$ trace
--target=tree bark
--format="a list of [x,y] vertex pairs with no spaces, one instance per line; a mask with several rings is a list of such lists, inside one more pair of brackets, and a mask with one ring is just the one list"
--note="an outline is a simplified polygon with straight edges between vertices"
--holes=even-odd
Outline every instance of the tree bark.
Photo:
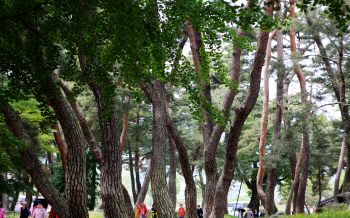
[[153,116],[153,123],[152,146],[152,161],[153,167],[151,168],[152,192],[153,199],[157,207],[157,212],[159,217],[171,217],[176,218],[173,208],[166,182],[165,156],[166,154],[166,123],[165,90],[164,85],[158,80],[154,80],[152,83],[153,88],[152,92]]
[[138,194],[138,198],[137,199],[136,204],[140,204],[143,203],[147,194],[148,188],[149,188],[149,184],[151,179],[151,168],[152,168],[151,164],[151,160],[150,159],[147,170],[145,174],[142,187],[139,192]]
[[[297,188],[297,184],[299,183],[299,170],[300,166],[304,153],[304,140],[302,140],[301,149],[300,147],[300,152],[298,160],[298,162],[296,163],[293,181],[288,197],[286,205],[286,208],[285,213],[289,215],[291,215],[290,211],[292,196],[293,198],[293,193],[296,188]],[[296,206],[294,203],[293,205],[294,211]]]
[[[9,209],[10,211],[14,211],[17,203],[19,194],[19,190],[16,190],[15,195],[14,197],[13,195],[13,200]],[[27,205],[30,207],[30,204]]]
[[202,205],[206,204],[205,203],[204,200],[205,202],[205,186],[202,174],[202,168],[204,167],[200,166],[198,170],[199,177],[200,181],[200,186],[202,190]]
[[[304,213],[305,195],[308,174],[309,160],[309,152],[310,154],[309,145],[309,135],[307,125],[308,127],[308,122],[306,117],[303,123],[303,142],[304,150],[302,170],[301,177],[298,189],[298,193],[296,201],[297,205],[294,205],[297,213]],[[294,63],[294,70],[299,80],[300,87],[301,91],[301,96],[303,104],[306,105],[307,103],[306,81],[305,74],[301,70],[297,63]],[[294,25],[292,22],[290,33],[290,44],[292,53],[296,53],[296,45]],[[297,0],[291,0],[290,5],[290,16],[292,20],[295,19],[295,7]]]
[[[185,195],[187,216],[190,218],[197,218],[196,202],[197,198],[196,187],[193,177],[191,167],[189,161],[187,150],[183,142],[179,132],[175,126],[168,113],[166,113],[166,126],[169,134],[170,134],[174,141],[179,155],[180,163],[183,175],[185,179],[186,187]],[[153,103],[152,98],[152,91],[148,84],[141,82],[140,85],[148,99]]]
[[269,92],[269,84],[268,71],[270,63],[271,57],[271,47],[272,39],[276,36],[277,30],[275,30],[269,37],[267,46],[265,64],[263,70],[264,85],[264,89],[263,108],[261,124],[261,133],[259,145],[259,155],[260,159],[259,166],[256,183],[257,189],[258,194],[266,211],[266,213],[271,215],[274,209],[272,209],[270,205],[274,203],[274,199],[270,200],[263,190],[263,183],[265,171],[266,154],[265,150],[266,142],[267,131],[268,119],[268,114]]
[[339,204],[337,196],[339,193],[339,183],[343,166],[344,159],[345,155],[346,147],[345,139],[344,139],[341,146],[341,151],[339,157],[338,165],[336,174],[335,178],[334,187],[334,202]]
[[126,101],[125,103],[127,104],[125,110],[124,108],[123,122],[123,126],[122,133],[120,139],[121,146],[121,150],[123,153],[124,145],[126,139],[128,128],[128,114],[129,108],[130,96],[126,96]]
[[[206,203],[203,207],[204,216],[211,213],[212,206],[213,200],[215,194],[216,178],[216,172],[217,168],[216,165],[215,152],[210,154],[209,147],[209,141],[213,132],[214,124],[207,111],[202,107],[201,109],[204,116],[204,121],[201,125],[201,129],[203,137],[204,148],[203,155],[204,156],[203,160],[206,176],[206,186],[208,187],[206,190]],[[201,70],[206,69],[203,65],[203,59],[206,57],[201,53],[205,52],[202,44],[201,33],[197,31],[197,27],[192,27],[190,23],[186,23],[186,26],[191,48],[195,71],[199,81],[197,86],[203,89],[201,94],[207,102],[203,104],[211,104],[211,96],[209,80],[209,72],[200,72]],[[204,74],[206,78],[201,78]]]
[[68,215],[67,202],[52,184],[45,173],[42,168],[42,164],[38,158],[35,151],[33,147],[33,143],[22,122],[13,109],[7,102],[2,98],[0,102],[0,111],[4,114],[6,123],[11,131],[16,137],[24,142],[29,146],[25,149],[20,149],[19,152],[23,160],[26,169],[28,173],[31,177],[38,190],[45,198],[48,202],[54,209],[57,213],[60,218],[64,218],[69,217]]
[[71,94],[71,90],[69,89],[68,84],[63,81],[62,79],[58,79],[58,84],[64,92],[71,106],[75,113],[76,117],[77,117],[84,136],[85,136],[86,139],[94,156],[95,160],[99,163],[100,167],[102,163],[102,154],[92,133],[90,128],[87,123],[84,115],[76,100],[72,98]]
[[250,201],[248,205],[248,208],[252,209],[253,213],[254,212],[256,208],[258,212],[259,211],[260,203],[258,194],[257,189],[257,182],[254,177],[254,175],[253,173],[252,180],[250,183],[247,179],[245,182],[246,183],[248,188],[252,191],[252,193]]
[[[2,206],[5,211],[8,211],[9,209],[9,198],[8,194],[3,194],[2,197]],[[6,182],[7,180],[7,174],[6,172],[2,174],[3,177]]]
[[65,144],[62,139],[61,136],[60,131],[58,125],[59,124],[54,124],[56,125],[52,125],[52,129],[56,130],[56,132],[53,132],[54,137],[58,148],[59,148],[60,156],[61,156],[61,160],[64,172],[65,172],[66,167],[67,153]]
[[135,183],[133,166],[133,161],[132,157],[130,141],[128,141],[129,158],[129,166],[131,181],[132,189],[134,204],[136,204],[137,199],[137,195],[135,187]]
[[55,83],[56,81],[54,74],[48,74],[48,83],[45,84],[49,94],[48,94],[50,106],[53,108],[61,125],[67,146],[67,151],[66,176],[66,193],[68,204],[68,209],[70,217],[88,217],[87,203],[86,178],[86,145],[79,125],[75,115],[67,101]]
[[137,193],[139,196],[141,189],[140,177],[139,168],[139,143],[140,145],[139,136],[139,122],[140,114],[139,116],[140,110],[140,106],[141,105],[137,104],[137,113],[136,120],[135,145],[135,167],[136,181]]
[[[215,197],[212,212],[210,215],[210,218],[223,218],[224,206],[221,202],[223,201],[223,198],[227,198],[228,191],[232,181],[236,164],[236,157],[239,138],[245,121],[253,108],[256,102],[257,98],[259,94],[261,78],[261,73],[265,58],[266,54],[267,45],[269,36],[269,32],[260,30],[258,38],[257,49],[252,65],[250,77],[250,87],[248,92],[241,105],[236,108],[234,117],[230,127],[228,142],[225,151],[225,157],[224,168],[216,187]],[[266,8],[265,15],[272,16],[272,6]]]

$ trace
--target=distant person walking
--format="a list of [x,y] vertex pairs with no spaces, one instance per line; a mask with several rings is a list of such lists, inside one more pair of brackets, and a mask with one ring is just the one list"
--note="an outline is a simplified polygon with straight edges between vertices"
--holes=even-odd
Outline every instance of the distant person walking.
[[259,217],[259,213],[256,208],[254,212],[254,217],[257,218],[255,217]]
[[178,211],[179,218],[184,218],[185,214],[186,214],[185,209],[184,209],[182,204],[180,204],[180,207]]
[[0,218],[5,218],[4,215],[4,211],[1,207],[0,209]]
[[147,207],[146,207],[144,203],[142,203],[140,209],[139,210],[139,214],[140,218],[146,218],[148,213]]
[[22,207],[21,206],[20,213],[21,211],[20,216],[20,218],[28,218],[31,214],[30,209],[27,207],[26,206],[27,202],[25,201],[21,201],[20,203]]
[[152,214],[151,218],[157,218],[157,214],[156,205],[154,204],[153,203],[152,208],[151,210]]
[[43,208],[42,203],[39,199],[37,202],[37,207],[34,211],[34,213],[33,211],[34,215],[33,218],[46,218],[46,210],[47,209]]
[[247,218],[254,218],[254,216],[251,210],[248,208],[247,211],[246,215],[247,213]]
[[140,209],[140,205],[137,203],[135,207],[135,218],[140,218],[139,209]]
[[243,212],[240,208],[238,211],[238,218],[243,218]]
[[200,206],[199,204],[197,207],[197,213],[199,218],[203,218],[203,211],[201,207]]
[[265,214],[263,209],[261,213],[260,212],[260,217],[265,217]]

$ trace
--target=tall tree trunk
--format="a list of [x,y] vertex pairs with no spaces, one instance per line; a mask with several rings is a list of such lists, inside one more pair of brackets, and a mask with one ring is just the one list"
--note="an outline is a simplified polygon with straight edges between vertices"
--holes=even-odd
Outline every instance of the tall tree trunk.
[[[92,182],[91,186],[95,189],[96,185],[97,169],[96,171],[97,165],[95,161],[94,161],[92,165],[92,173],[91,184]],[[92,195],[91,193],[90,205],[88,205],[88,209],[90,210],[94,210],[96,199],[96,193],[94,189]]]
[[66,195],[68,203],[68,209],[70,217],[88,217],[87,202],[86,179],[86,145],[77,119],[67,100],[62,94],[57,85],[55,84],[56,80],[54,74],[48,74],[48,84],[43,84],[48,91],[49,103],[57,116],[62,128],[67,146],[67,159],[65,176],[66,180]]
[[[304,213],[305,198],[305,194],[307,183],[308,172],[309,162],[309,152],[310,154],[309,146],[309,142],[308,123],[307,118],[303,122],[303,142],[304,150],[302,170],[301,177],[298,189],[298,193],[296,201],[297,205],[294,205],[297,213]],[[301,70],[298,63],[294,63],[294,70],[299,80],[301,92],[301,96],[303,104],[306,105],[307,103],[306,80],[305,75]],[[294,25],[292,22],[290,33],[290,39],[291,53],[297,53],[296,46]],[[297,0],[291,0],[290,5],[290,16],[293,22],[295,18],[295,7]]]
[[[24,173],[23,174],[23,183],[27,186],[31,188],[33,188],[33,184],[30,180],[29,182],[29,176],[26,172]],[[30,190],[26,190],[26,196],[25,200],[26,200],[28,207],[29,205],[29,208],[32,203],[32,192]]]
[[339,204],[337,196],[339,193],[339,183],[343,166],[344,159],[345,155],[346,147],[345,139],[344,139],[341,146],[341,151],[339,157],[338,165],[336,174],[335,178],[334,187],[334,192],[333,197],[334,195],[334,202]]
[[6,123],[13,134],[18,138],[23,141],[29,146],[27,149],[18,150],[23,160],[26,169],[31,178],[36,186],[38,190],[45,198],[48,202],[54,209],[57,213],[60,218],[64,218],[68,217],[67,201],[63,197],[52,184],[45,173],[42,168],[42,164],[38,158],[34,149],[32,140],[19,117],[16,114],[12,107],[2,98],[0,101],[0,111],[4,114]]
[[[269,32],[260,30],[258,38],[257,46],[257,50],[252,64],[250,78],[250,87],[248,92],[246,96],[240,106],[236,107],[234,117],[230,127],[228,141],[227,145],[225,149],[225,159],[223,171],[217,184],[216,187],[214,203],[212,211],[209,218],[223,218],[224,206],[221,202],[223,202],[223,198],[227,198],[227,196],[233,177],[236,164],[236,159],[238,143],[241,132],[245,121],[252,110],[256,102],[257,98],[259,94],[261,78],[261,73],[265,58],[269,35]],[[272,6],[266,8],[264,14],[268,16],[272,16]]]
[[[5,194],[5,192],[2,196],[2,206],[5,211],[8,211],[9,209],[9,198],[8,194]],[[7,181],[7,172],[6,172],[2,174],[4,180]]]
[[132,189],[134,204],[136,204],[137,199],[137,195],[135,187],[135,183],[133,166],[133,160],[131,150],[131,145],[129,140],[128,142],[129,158],[129,166],[131,181]]
[[202,174],[202,170],[203,168],[201,165],[198,170],[199,177],[200,181],[200,185],[202,192],[202,205],[206,204],[205,203],[205,186]]
[[[286,209],[285,212],[287,215],[291,215],[290,212],[291,202],[293,195],[294,190],[297,188],[297,185],[299,181],[299,170],[300,166],[304,153],[304,140],[302,140],[302,144],[301,145],[299,157],[295,167],[295,169],[293,181],[288,197],[286,205]],[[294,211],[296,206],[296,205],[293,204],[293,205]]]
[[252,192],[250,201],[248,205],[248,208],[252,209],[252,211],[255,211],[256,208],[259,212],[260,203],[258,194],[257,189],[257,183],[255,179],[256,177],[254,179],[254,175],[253,173],[252,181],[250,182],[247,180],[245,181],[248,187],[251,191]]
[[[174,141],[179,155],[180,163],[183,175],[185,179],[186,187],[185,195],[186,205],[187,216],[190,218],[197,218],[196,202],[197,198],[196,187],[193,177],[191,167],[188,156],[187,149],[184,144],[181,137],[179,132],[175,126],[168,113],[166,113],[166,125],[167,129]],[[152,96],[152,91],[148,84],[141,82],[140,85],[149,100],[153,105]]]
[[67,153],[65,144],[62,139],[61,136],[58,124],[54,124],[53,126],[52,124],[52,129],[56,130],[56,132],[53,132],[53,133],[57,146],[59,149],[61,160],[64,172],[65,172],[66,168]]
[[[18,200],[19,194],[19,190],[16,190],[15,195],[14,197],[13,195],[13,200],[9,209],[10,211],[14,211]],[[27,204],[30,208],[30,203],[29,205],[27,201]]]
[[261,133],[259,145],[259,152],[260,162],[257,177],[257,188],[258,194],[263,204],[267,214],[271,215],[274,211],[274,199],[270,199],[265,193],[263,189],[263,183],[265,171],[266,154],[265,150],[266,142],[267,131],[268,119],[268,114],[269,92],[269,86],[268,69],[270,64],[271,56],[271,47],[272,39],[276,36],[277,30],[275,30],[269,37],[267,46],[265,64],[263,70],[264,85],[264,89],[263,108],[261,124]]
[[139,155],[139,146],[140,142],[139,137],[139,126],[140,110],[140,106],[141,105],[137,104],[137,113],[136,120],[135,145],[135,167],[136,181],[137,193],[139,196],[141,189],[140,177],[139,168],[139,162],[140,164]]
[[[89,145],[95,159],[101,167],[102,163],[102,154],[93,135],[89,126],[88,125],[82,110],[79,106],[77,102],[73,97],[67,83],[65,83],[62,79],[58,79],[58,84],[64,92],[72,108],[73,109],[75,114],[78,119],[80,126],[85,137]],[[59,134],[58,128],[57,126],[57,131]]]
[[158,212],[159,217],[165,217],[167,218],[176,217],[173,208],[166,182],[165,156],[166,154],[166,123],[165,90],[164,85],[158,80],[154,80],[152,83],[153,88],[152,89],[153,93],[152,97],[153,111],[153,123],[152,146],[152,164],[153,166],[151,170],[152,190],[152,194],[154,202],[157,206]]
[[149,188],[149,184],[151,179],[151,168],[152,168],[151,164],[151,160],[150,159],[147,170],[145,174],[142,187],[139,192],[138,194],[138,198],[137,199],[136,204],[138,203],[139,204],[143,203],[147,194],[148,188]]
[[[213,120],[210,118],[208,112],[202,107],[202,112],[204,115],[204,121],[201,125],[201,129],[203,137],[204,148],[203,155],[203,162],[205,170],[206,176],[206,186],[208,187],[206,190],[206,204],[203,206],[204,214],[211,214],[212,205],[214,200],[216,182],[216,173],[217,169],[215,156],[215,152],[210,151],[209,145],[209,141],[211,136],[213,132],[214,124]],[[207,102],[205,104],[211,104],[211,96],[209,80],[209,72],[199,72],[202,70],[207,68],[203,66],[205,56],[202,54],[205,52],[202,43],[201,34],[196,27],[192,27],[190,23],[186,23],[186,26],[191,48],[195,71],[199,81],[198,86],[203,89],[201,94]],[[204,74],[206,78],[201,78]]]
[[[169,194],[173,204],[174,209],[176,206],[176,202],[177,198],[176,194],[176,147],[174,141],[171,136],[172,135],[168,133],[169,153],[170,162],[169,175],[169,182],[168,187],[169,185]],[[168,91],[172,92],[173,90],[173,85],[170,83],[168,83]],[[169,114],[169,101],[170,100],[166,99],[166,110]]]
[[123,152],[125,140],[127,135],[128,127],[128,114],[129,108],[130,96],[126,96],[126,100],[125,103],[126,105],[124,109],[123,120],[123,126],[122,133],[120,138],[121,150]]

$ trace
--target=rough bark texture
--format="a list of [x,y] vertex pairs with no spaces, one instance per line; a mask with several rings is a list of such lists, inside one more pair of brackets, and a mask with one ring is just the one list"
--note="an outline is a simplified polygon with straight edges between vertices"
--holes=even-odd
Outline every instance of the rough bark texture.
[[126,101],[125,103],[127,104],[125,108],[124,107],[123,122],[123,126],[122,133],[120,138],[121,148],[122,153],[123,151],[125,142],[127,134],[128,128],[128,114],[129,108],[130,96],[126,96]]
[[[293,181],[288,197],[286,205],[286,209],[285,212],[287,215],[291,215],[290,211],[292,196],[293,198],[293,192],[295,192],[294,190],[298,187],[297,185],[299,182],[299,170],[300,166],[304,153],[304,141],[302,141],[301,148],[300,147],[300,152],[298,160],[298,162],[296,163]],[[295,208],[295,204],[293,204],[294,209]]]
[[55,114],[56,114],[61,125],[67,146],[67,150],[66,179],[66,194],[68,205],[68,209],[70,217],[88,217],[88,213],[86,201],[87,200],[86,183],[86,159],[85,155],[86,151],[86,145],[78,122],[74,113],[65,97],[62,94],[59,88],[55,83],[56,80],[54,74],[50,74],[47,78],[48,78],[47,90],[50,90],[49,93],[50,100],[49,101],[50,106],[54,109]]
[[147,194],[148,188],[149,188],[149,184],[151,179],[151,168],[152,168],[151,164],[151,160],[150,159],[146,173],[144,177],[142,188],[140,190],[138,194],[138,198],[137,199],[136,204],[138,203],[139,204],[143,203]]
[[139,168],[139,146],[140,142],[139,137],[139,124],[140,114],[139,116],[140,110],[140,106],[141,105],[137,104],[137,113],[136,120],[135,145],[135,167],[136,181],[137,193],[139,196],[141,189],[140,177]]
[[73,99],[72,100],[71,91],[69,88],[67,83],[65,83],[62,79],[58,79],[58,84],[64,92],[66,96],[70,101],[69,102],[72,108],[73,109],[78,120],[83,133],[88,143],[96,161],[101,165],[102,161],[102,154],[92,133],[90,128],[87,123],[84,115],[82,111],[77,102]]
[[[169,173],[169,184],[168,182],[169,189],[169,193],[171,200],[173,204],[174,210],[176,206],[176,193],[177,195],[176,190],[176,146],[173,139],[172,140],[171,134],[168,133],[169,153],[170,162]],[[166,103],[166,110],[168,114],[169,112],[169,101],[167,98]],[[170,83],[168,83],[168,91],[173,91],[173,85]]]
[[336,174],[335,178],[334,187],[334,202],[339,204],[337,196],[339,193],[339,183],[343,166],[344,159],[345,155],[346,147],[345,139],[344,139],[341,146],[341,151],[339,157],[338,165]]
[[257,189],[258,194],[266,211],[266,213],[270,214],[268,210],[270,208],[269,206],[273,200],[268,199],[263,189],[263,183],[265,171],[265,160],[266,156],[265,151],[267,131],[268,119],[268,114],[269,92],[269,84],[268,71],[270,63],[271,57],[271,47],[272,39],[276,36],[277,30],[270,34],[267,46],[265,64],[263,69],[264,87],[263,110],[262,114],[261,127],[261,133],[259,145],[259,155],[260,159],[259,166],[256,183]]
[[[209,151],[209,141],[213,132],[214,124],[213,120],[209,116],[208,112],[202,107],[202,112],[204,115],[204,121],[201,125],[201,129],[203,138],[204,147],[203,156],[204,156],[203,160],[206,176],[206,186],[208,187],[206,190],[206,203],[203,207],[204,214],[210,214],[211,212],[216,183],[216,172],[217,168],[216,166],[215,151],[214,154]],[[192,27],[190,23],[186,23],[187,32],[189,37],[193,60],[196,74],[198,78],[198,86],[202,88],[202,92],[201,94],[207,102],[205,103],[211,104],[211,96],[209,80],[209,72],[200,72],[201,70],[206,69],[204,65],[202,67],[204,55],[200,53],[205,52],[202,44],[201,33],[197,31],[197,27]],[[204,74],[206,78],[201,78]]]
[[65,144],[62,139],[59,128],[58,124],[54,124],[56,125],[52,125],[52,129],[54,129],[57,131],[53,133],[57,146],[59,149],[61,159],[64,172],[65,172],[66,168],[67,153]]
[[[303,123],[303,142],[304,150],[302,170],[301,177],[298,189],[298,193],[296,201],[296,205],[294,205],[297,213],[304,213],[305,198],[305,194],[307,182],[309,162],[309,152],[310,154],[309,146],[309,142],[308,122],[306,118]],[[303,104],[306,105],[307,103],[306,80],[305,75],[301,70],[298,63],[294,63],[294,70],[299,80]],[[294,25],[292,22],[290,33],[290,44],[292,53],[297,53],[296,46]],[[290,16],[292,20],[295,19],[295,5],[298,0],[292,0],[290,3]]]
[[133,160],[132,156],[131,149],[130,141],[128,141],[129,158],[129,168],[131,181],[132,189],[134,204],[136,204],[137,199],[137,195],[135,185],[134,173],[133,166]]
[[[257,98],[259,94],[261,78],[261,73],[265,58],[267,45],[269,36],[269,32],[260,30],[258,38],[257,49],[252,65],[251,69],[250,80],[250,87],[248,92],[246,96],[240,106],[236,107],[234,117],[230,127],[228,142],[225,151],[225,157],[224,168],[216,187],[215,198],[212,211],[209,218],[224,218],[224,204],[222,204],[224,198],[227,198],[228,191],[232,181],[236,164],[236,157],[239,138],[245,121],[253,108],[256,102]],[[272,7],[268,7],[264,13],[269,16],[272,16]]]
[[0,111],[4,114],[6,123],[13,134],[19,139],[26,143],[26,145],[29,147],[18,150],[23,160],[26,169],[28,173],[31,177],[38,190],[45,198],[48,202],[54,209],[57,213],[59,217],[64,218],[69,217],[68,213],[67,202],[63,197],[51,183],[42,168],[42,164],[38,158],[35,151],[33,147],[33,143],[22,122],[15,112],[11,106],[2,99],[1,98],[0,105]]
[[[186,187],[185,195],[187,216],[190,218],[194,218],[197,217],[196,202],[197,198],[196,193],[196,186],[194,181],[190,164],[188,156],[187,150],[183,142],[180,134],[176,127],[171,119],[170,115],[166,112],[166,125],[168,132],[174,140],[178,153],[180,161],[181,168],[185,179]],[[140,85],[149,100],[153,103],[152,98],[152,91],[148,85],[144,83],[140,83]]]
[[[2,206],[5,211],[8,211],[9,209],[9,196],[7,194],[3,194],[2,197]],[[7,181],[7,173],[3,173],[2,175],[4,180]]]
[[165,93],[165,89],[164,85],[158,80],[154,80],[152,83],[152,93],[153,115],[153,122],[152,145],[152,164],[153,166],[151,170],[152,190],[152,194],[154,202],[157,206],[157,212],[159,217],[170,218],[176,218],[173,208],[166,182],[166,166],[165,162],[166,150],[166,120]]

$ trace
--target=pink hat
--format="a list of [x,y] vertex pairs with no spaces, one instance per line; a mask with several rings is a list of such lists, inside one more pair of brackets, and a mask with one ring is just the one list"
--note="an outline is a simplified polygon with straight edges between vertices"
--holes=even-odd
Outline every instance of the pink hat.
[[136,205],[137,206],[139,206],[138,202]]

